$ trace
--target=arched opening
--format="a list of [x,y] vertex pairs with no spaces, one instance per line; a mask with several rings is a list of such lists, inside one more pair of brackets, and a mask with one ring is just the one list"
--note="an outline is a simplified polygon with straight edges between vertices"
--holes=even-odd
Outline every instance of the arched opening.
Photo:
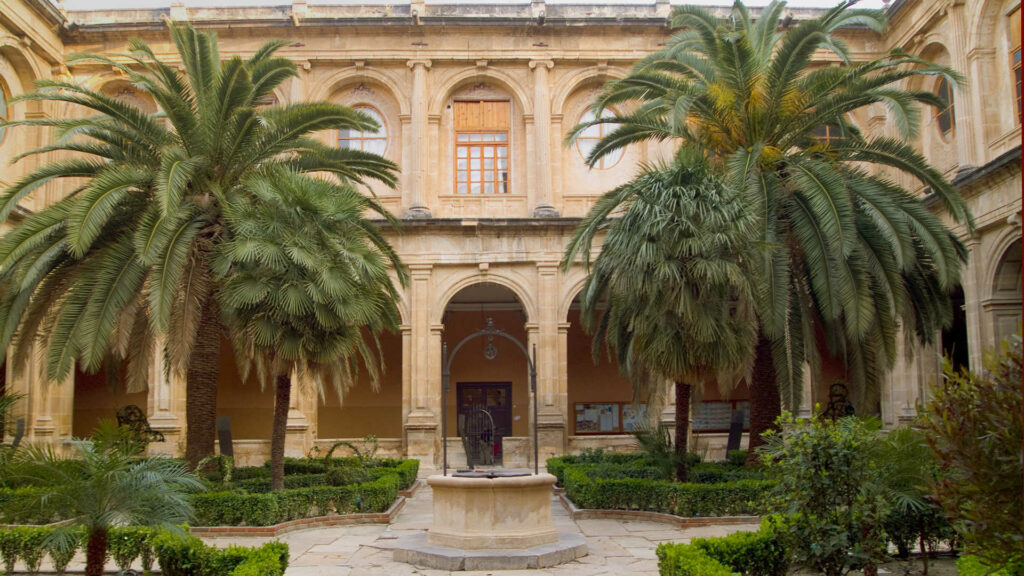
[[402,339],[399,333],[386,333],[379,336],[384,369],[379,378],[379,387],[376,391],[371,384],[369,373],[364,366],[360,368],[358,379],[341,399],[333,390],[325,390],[317,411],[317,435],[321,446],[332,444],[342,439],[353,440],[372,434],[380,440],[389,439],[393,442],[381,444],[381,448],[391,444],[400,445],[402,434]]
[[256,450],[260,455],[254,460],[245,460],[246,452],[254,452],[237,446],[237,441],[252,441],[252,443],[269,443],[272,430],[274,395],[273,383],[262,386],[256,374],[251,372],[243,381],[235,356],[235,352],[228,339],[222,336],[220,343],[217,391],[217,416],[230,418],[231,435],[236,462],[241,460],[240,465],[261,465],[267,452]]
[[147,412],[147,401],[148,395],[147,391],[127,392],[124,380],[117,375],[109,375],[104,370],[94,373],[86,373],[76,367],[73,378],[74,393],[73,397],[72,434],[75,438],[87,437],[93,432],[101,420],[115,421],[118,411],[130,405],[138,406],[143,412]]
[[[468,342],[453,359],[450,370],[450,387],[446,397],[449,464],[455,466],[465,465],[467,452],[479,456],[474,461],[509,467],[527,467],[532,447],[529,428],[530,414],[529,372],[527,359],[513,342],[501,337],[480,337]],[[484,282],[463,288],[448,302],[443,316],[444,338],[450,352],[466,337],[486,327],[490,321],[495,329],[502,330],[525,345],[527,341],[526,325],[527,315],[524,306],[511,290],[499,284]]]
[[1021,307],[1022,295],[1022,245],[1021,240],[1017,239],[1006,249],[996,268],[992,288],[992,297],[990,303],[994,340],[993,345],[998,347],[1003,340],[1021,331],[1022,313]]
[[962,287],[958,286],[950,296],[953,318],[952,324],[942,332],[942,346],[943,354],[951,363],[954,369],[958,371],[967,368],[969,363],[969,356],[965,304],[965,295]]

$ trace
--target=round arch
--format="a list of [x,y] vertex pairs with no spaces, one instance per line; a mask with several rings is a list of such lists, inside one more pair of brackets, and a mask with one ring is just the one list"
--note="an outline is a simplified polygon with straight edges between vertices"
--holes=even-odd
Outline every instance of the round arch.
[[377,83],[386,88],[390,96],[399,106],[400,114],[407,115],[411,113],[408,100],[399,96],[403,92],[398,88],[398,83],[391,75],[378,70],[365,68],[359,69],[352,67],[337,72],[327,77],[309,97],[314,101],[324,101],[333,93],[347,85],[363,80],[367,80]]
[[552,101],[552,115],[563,115],[565,103],[573,93],[586,84],[596,81],[606,81],[624,78],[627,73],[617,68],[608,68],[592,66],[573,73],[567,78],[559,83],[559,87],[554,93]]
[[1021,238],[1020,229],[1012,228],[1003,232],[995,245],[995,248],[985,265],[984,276],[988,281],[985,298],[996,298],[998,287],[998,281],[1001,270],[1001,267],[1015,245],[1020,249],[1021,245]]
[[580,293],[587,280],[588,276],[582,267],[576,266],[571,269],[567,276],[565,284],[566,288],[561,295],[558,310],[560,322],[566,322],[573,302]]
[[969,45],[968,52],[978,49],[986,49],[991,48],[995,38],[1001,37],[998,28],[1004,16],[1009,14],[1012,9],[1020,5],[1019,0],[989,0],[979,3],[977,11],[968,19],[970,28],[968,34]]
[[487,68],[483,70],[471,69],[460,72],[445,80],[428,106],[428,114],[436,116],[441,114],[446,104],[455,92],[464,85],[474,81],[490,80],[497,84],[503,89],[509,92],[514,102],[525,115],[533,114],[532,102],[527,93],[517,80],[508,73],[497,69]]
[[509,290],[514,294],[521,304],[529,322],[538,318],[536,303],[532,297],[526,283],[521,279],[502,273],[489,272],[484,274],[474,274],[456,279],[440,290],[441,295],[435,302],[431,320],[432,324],[441,324],[444,313],[452,299],[462,290],[475,284],[488,283],[499,285]]
[[[8,34],[0,34],[0,55],[9,62],[21,90],[25,92],[33,90],[35,81],[42,78],[47,77],[36,60],[24,47],[19,39]],[[34,113],[41,112],[43,108],[43,102],[25,100],[21,105]],[[16,94],[8,94],[13,97]]]

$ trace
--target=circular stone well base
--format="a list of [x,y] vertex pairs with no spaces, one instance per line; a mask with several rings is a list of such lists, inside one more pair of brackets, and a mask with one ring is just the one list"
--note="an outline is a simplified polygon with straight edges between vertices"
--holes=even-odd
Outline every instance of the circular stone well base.
[[419,533],[399,538],[394,547],[393,557],[395,561],[407,563],[417,566],[451,571],[539,569],[565,563],[584,556],[588,553],[584,537],[579,534],[570,532],[559,532],[557,542],[524,549],[490,549],[464,550],[434,545],[427,542],[427,533]]

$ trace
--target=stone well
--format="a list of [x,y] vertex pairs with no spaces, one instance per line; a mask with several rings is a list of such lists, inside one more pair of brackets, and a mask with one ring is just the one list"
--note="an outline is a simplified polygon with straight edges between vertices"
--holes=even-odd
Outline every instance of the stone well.
[[490,570],[544,568],[573,560],[587,554],[585,539],[579,534],[568,532],[560,533],[555,530],[551,518],[551,490],[557,479],[551,474],[498,474],[486,473],[461,473],[451,476],[431,476],[426,481],[433,491],[433,523],[428,532],[400,538],[395,548],[394,559],[416,565],[446,570]]

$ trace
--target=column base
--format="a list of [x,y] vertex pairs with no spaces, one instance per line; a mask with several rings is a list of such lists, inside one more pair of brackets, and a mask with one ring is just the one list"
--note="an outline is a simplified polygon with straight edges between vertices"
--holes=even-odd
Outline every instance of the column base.
[[534,211],[533,216],[536,218],[556,218],[561,216],[558,210],[552,206],[548,204],[543,204],[537,206]]
[[415,458],[421,461],[421,467],[428,467],[435,468],[439,466],[439,444],[440,440],[438,432],[439,426],[436,422],[432,423],[425,422],[411,423],[405,424],[406,458]]
[[412,206],[403,212],[403,218],[410,219],[428,219],[432,217],[430,210],[425,206]]

